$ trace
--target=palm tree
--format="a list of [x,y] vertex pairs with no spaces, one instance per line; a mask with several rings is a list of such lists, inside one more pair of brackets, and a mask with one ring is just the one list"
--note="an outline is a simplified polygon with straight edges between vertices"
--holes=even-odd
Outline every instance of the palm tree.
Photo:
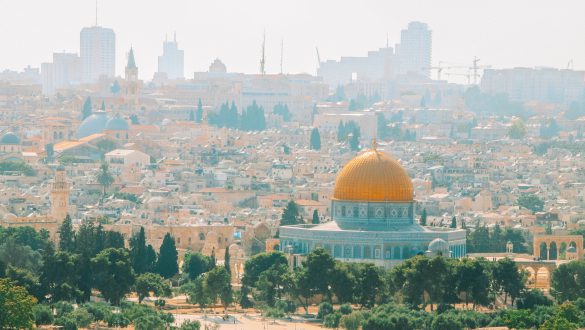
[[103,192],[104,197],[106,193],[106,189],[114,182],[114,178],[110,172],[109,173],[109,168],[107,163],[102,163],[101,167],[100,165],[100,170],[96,178],[98,183],[102,186],[103,190]]

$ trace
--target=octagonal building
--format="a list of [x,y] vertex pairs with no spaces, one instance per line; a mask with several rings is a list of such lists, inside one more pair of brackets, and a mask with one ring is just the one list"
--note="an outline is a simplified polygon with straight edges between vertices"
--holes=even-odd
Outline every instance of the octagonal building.
[[333,221],[316,225],[297,225],[280,227],[280,248],[282,252],[302,256],[319,247],[326,249],[336,259],[348,262],[368,262],[389,268],[403,260],[419,254],[434,255],[442,255],[448,257],[463,257],[466,253],[466,230],[423,226],[415,222],[415,201],[413,197],[413,186],[410,178],[404,168],[395,160],[388,155],[377,150],[374,142],[373,148],[361,153],[346,164],[337,176],[331,206]]

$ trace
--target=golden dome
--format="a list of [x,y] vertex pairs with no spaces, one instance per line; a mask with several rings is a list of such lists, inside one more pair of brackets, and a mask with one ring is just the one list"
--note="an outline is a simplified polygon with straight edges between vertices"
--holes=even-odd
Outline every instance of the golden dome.
[[413,188],[411,180],[402,166],[395,160],[386,154],[375,149],[375,148],[364,152],[358,155],[345,165],[337,177],[334,191],[333,198],[337,200],[368,201],[373,201],[377,202],[386,201],[413,201]]

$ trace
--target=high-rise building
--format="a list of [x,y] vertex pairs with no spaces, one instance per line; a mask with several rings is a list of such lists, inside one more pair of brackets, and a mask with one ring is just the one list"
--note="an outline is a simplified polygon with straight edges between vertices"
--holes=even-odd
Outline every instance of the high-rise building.
[[56,90],[73,86],[79,84],[81,81],[81,61],[79,56],[75,53],[53,53],[53,63],[42,63],[41,67],[42,81],[42,87],[43,95],[51,96],[55,94]]
[[491,69],[485,70],[481,80],[480,88],[483,93],[494,95],[507,95],[510,100],[519,102],[536,101],[547,103],[551,103],[569,105],[575,101],[580,101],[585,95],[585,71],[577,71],[565,69],[543,68],[512,68],[510,69]]
[[87,83],[94,83],[102,77],[113,78],[115,75],[115,34],[112,29],[96,26],[88,27],[82,29],[80,35],[80,54],[82,65],[82,82]]
[[428,29],[427,24],[419,22],[410,22],[407,29],[403,29],[401,32],[401,40],[400,44],[396,46],[396,52],[398,56],[397,74],[418,74],[426,77],[430,77],[430,73],[432,50],[432,31]]
[[176,33],[172,42],[165,39],[163,43],[163,55],[158,57],[158,73],[166,73],[168,79],[180,79],[184,78],[184,51],[179,49],[178,48],[178,44],[176,40]]
[[338,61],[330,60],[319,63],[318,74],[328,84],[330,88],[350,83],[354,80],[370,80],[391,79],[394,75],[393,69],[394,51],[390,46],[376,51],[369,51],[367,57],[343,57]]

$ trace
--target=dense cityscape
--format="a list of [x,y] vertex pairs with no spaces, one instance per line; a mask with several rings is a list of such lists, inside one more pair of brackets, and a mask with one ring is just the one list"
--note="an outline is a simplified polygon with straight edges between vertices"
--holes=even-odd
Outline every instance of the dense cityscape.
[[[138,47],[117,42],[118,31],[98,24],[96,8],[96,23],[80,28],[78,51],[53,53],[50,62],[33,63],[21,70],[0,68],[0,329],[312,329],[382,330],[423,329],[585,329],[585,72],[574,69],[572,60],[564,67],[494,67],[478,56],[465,63],[450,63],[433,58],[433,26],[416,20],[402,27],[399,41],[325,59],[316,47],[314,73],[283,72],[284,47],[282,42],[279,73],[266,69],[266,32],[258,37],[258,72],[234,72],[218,53],[206,69],[186,73],[185,58],[195,56],[180,47],[188,32],[170,34],[163,40],[157,70],[151,78],[140,73],[141,63],[152,61]],[[118,69],[115,62],[123,53],[125,66]]]

